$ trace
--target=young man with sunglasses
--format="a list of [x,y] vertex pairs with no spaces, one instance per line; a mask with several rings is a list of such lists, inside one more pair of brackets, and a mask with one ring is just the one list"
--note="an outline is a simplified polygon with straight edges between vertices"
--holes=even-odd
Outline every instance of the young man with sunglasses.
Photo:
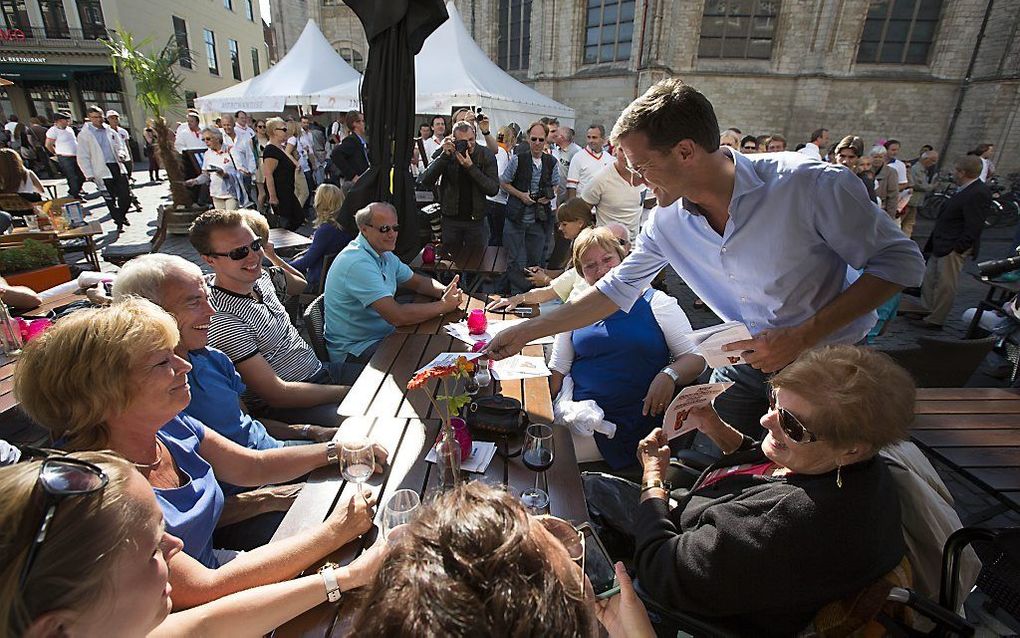
[[[375,202],[357,211],[354,218],[360,233],[338,256],[331,265],[325,281],[325,335],[331,366],[363,367],[375,352],[382,340],[400,326],[416,324],[456,310],[463,300],[457,277],[446,287],[432,279],[415,273],[393,253],[400,228],[396,211],[390,203]],[[394,299],[398,286],[437,301],[401,303]]]
[[213,210],[200,215],[190,229],[190,241],[214,272],[210,279],[210,300],[216,311],[208,326],[209,345],[224,352],[235,366],[249,392],[244,398],[256,416],[264,416],[288,423],[307,423],[329,427],[337,426],[337,407],[356,377],[357,370],[330,369],[319,361],[312,349],[291,323],[288,313],[277,297],[269,275],[262,267],[264,255],[262,243],[251,230],[238,211]]

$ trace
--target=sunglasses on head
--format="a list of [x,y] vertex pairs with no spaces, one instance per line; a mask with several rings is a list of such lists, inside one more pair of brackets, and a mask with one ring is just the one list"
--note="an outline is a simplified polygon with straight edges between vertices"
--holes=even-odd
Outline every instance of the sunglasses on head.
[[23,589],[40,547],[45,540],[49,525],[55,513],[57,505],[65,498],[73,496],[85,496],[101,491],[109,482],[108,476],[97,465],[73,458],[58,457],[45,459],[41,465],[37,484],[42,487],[45,498],[44,514],[33,537],[33,542],[20,575],[19,586]]
[[383,225],[377,227],[370,224],[366,224],[366,226],[376,229],[379,233],[384,234],[388,234],[391,230],[394,232],[399,232],[400,228],[400,224],[388,225]]
[[261,239],[257,238],[248,246],[243,246],[233,249],[226,253],[210,252],[205,254],[209,256],[222,257],[228,257],[234,261],[239,261],[244,259],[248,256],[250,252],[257,252],[261,251],[263,247],[263,243]]
[[794,415],[783,407],[778,406],[775,392],[770,392],[770,409],[778,412],[780,427],[789,438],[796,443],[801,444],[805,444],[818,441],[818,437],[804,426],[802,422]]
[[542,137],[535,137],[533,136],[530,138],[531,142],[544,142],[546,138]]

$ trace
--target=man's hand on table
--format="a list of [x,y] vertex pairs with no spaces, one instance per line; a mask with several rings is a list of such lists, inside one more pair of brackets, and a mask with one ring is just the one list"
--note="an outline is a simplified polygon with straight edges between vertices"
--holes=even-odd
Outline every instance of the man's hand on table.
[[777,328],[763,331],[749,340],[743,340],[724,345],[721,349],[726,352],[742,352],[745,361],[754,368],[767,373],[776,372],[792,362],[804,351],[814,346],[818,340],[809,334],[807,329],[802,326],[787,328]]
[[536,337],[531,335],[526,321],[501,331],[491,340],[483,351],[486,356],[495,360],[501,360],[520,353],[527,344]]
[[502,311],[507,312],[511,311],[524,302],[523,294],[519,294],[511,297],[506,297],[497,299],[491,302],[486,306],[485,310],[489,312]]

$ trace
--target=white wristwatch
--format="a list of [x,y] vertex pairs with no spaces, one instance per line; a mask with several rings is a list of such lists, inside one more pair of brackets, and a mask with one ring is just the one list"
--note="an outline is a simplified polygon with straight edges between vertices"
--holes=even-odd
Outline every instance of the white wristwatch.
[[339,601],[342,593],[336,575],[336,569],[339,567],[334,563],[328,562],[318,569],[318,573],[322,576],[326,590],[328,602],[334,603]]
[[668,376],[673,380],[674,384],[680,383],[680,378],[679,374],[670,367],[667,366],[660,370],[660,373],[666,374]]

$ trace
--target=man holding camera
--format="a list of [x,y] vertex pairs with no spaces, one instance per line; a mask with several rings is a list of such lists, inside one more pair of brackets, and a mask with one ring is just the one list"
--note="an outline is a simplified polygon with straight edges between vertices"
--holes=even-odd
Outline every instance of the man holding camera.
[[544,266],[544,256],[547,239],[546,229],[548,224],[554,221],[550,205],[555,189],[559,184],[559,170],[557,160],[544,152],[549,130],[547,124],[536,122],[530,126],[525,140],[528,144],[528,151],[514,153],[500,178],[501,186],[509,193],[503,235],[503,244],[507,251],[507,277],[511,294],[519,294],[531,289],[525,268],[529,266]]
[[496,159],[492,152],[475,142],[475,127],[471,122],[461,121],[454,124],[452,137],[444,138],[442,146],[442,153],[432,161],[418,179],[418,187],[432,188],[442,176],[439,195],[442,214],[442,243],[445,250],[454,255],[480,250],[487,246],[489,233],[486,220],[488,205],[486,197],[495,195],[499,189]]

